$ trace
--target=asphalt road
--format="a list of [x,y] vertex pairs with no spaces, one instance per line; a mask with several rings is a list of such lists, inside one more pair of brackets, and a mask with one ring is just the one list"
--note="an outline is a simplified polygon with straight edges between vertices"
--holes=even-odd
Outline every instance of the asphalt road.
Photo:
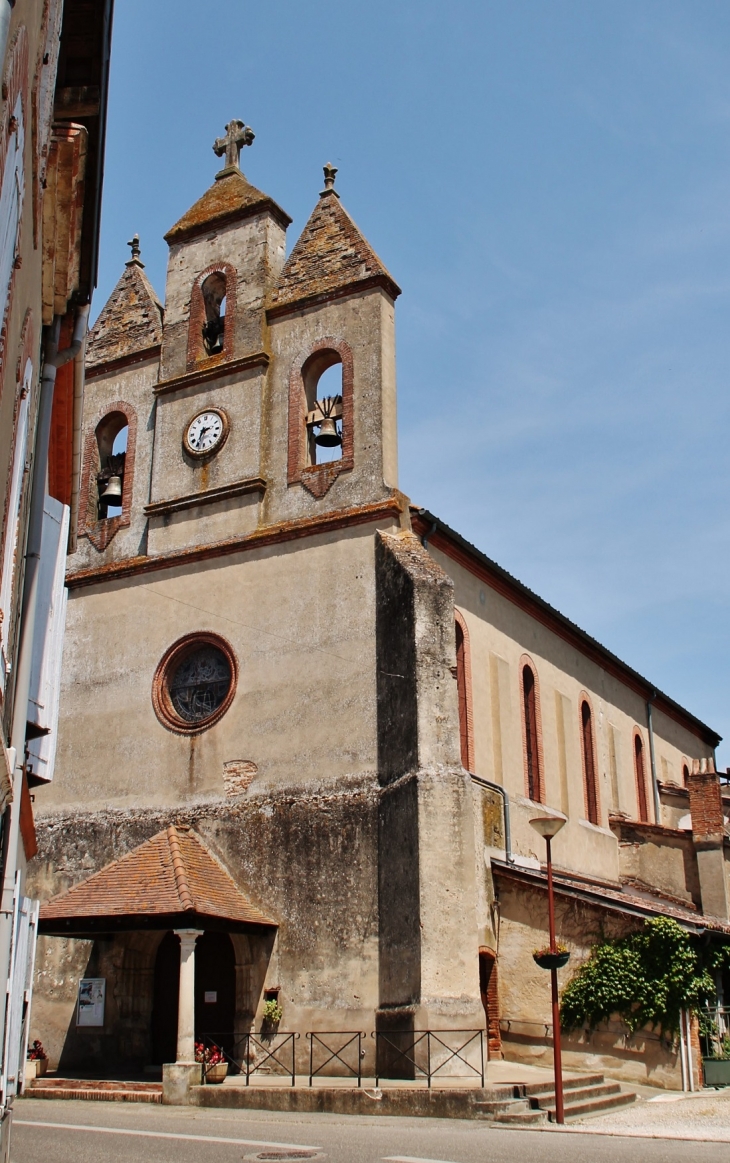
[[725,1163],[730,1155],[728,1143],[696,1142],[661,1139],[641,1139],[573,1132],[495,1129],[475,1121],[292,1114],[240,1111],[213,1111],[123,1103],[29,1100],[16,1103],[10,1163],[97,1163],[108,1160],[125,1163],[242,1163],[301,1163],[308,1158],[329,1163],[571,1163],[616,1163],[617,1158],[640,1158],[643,1163]]

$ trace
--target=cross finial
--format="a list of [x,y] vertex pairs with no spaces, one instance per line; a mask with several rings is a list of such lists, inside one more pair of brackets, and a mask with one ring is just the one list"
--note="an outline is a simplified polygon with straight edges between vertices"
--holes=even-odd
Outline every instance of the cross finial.
[[133,263],[144,267],[140,257],[141,253],[139,235],[135,234],[132,239],[128,241],[127,245],[131,248],[131,256],[126,265],[130,265]]
[[246,126],[243,121],[233,118],[226,126],[226,137],[216,139],[213,146],[214,153],[221,158],[225,154],[225,167],[215,176],[218,178],[236,170],[240,170],[239,161],[241,149],[253,142],[255,135],[250,127]]
[[332,167],[331,163],[327,163],[323,168],[324,178],[324,190],[320,192],[323,195],[331,192],[335,194],[335,196],[340,197],[334,189],[335,177],[338,171],[337,167]]

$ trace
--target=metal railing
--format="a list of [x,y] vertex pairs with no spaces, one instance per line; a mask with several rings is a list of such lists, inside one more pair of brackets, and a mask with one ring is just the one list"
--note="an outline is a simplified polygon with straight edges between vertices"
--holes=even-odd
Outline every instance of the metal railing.
[[[485,1083],[484,1030],[396,1030],[371,1032],[375,1051],[374,1075],[376,1086],[392,1080],[425,1082],[430,1089],[434,1078],[462,1078],[479,1079],[482,1087]],[[296,1085],[296,1043],[300,1036],[298,1032],[275,1033],[262,1030],[237,1033],[212,1032],[200,1035],[199,1039],[207,1049],[218,1050],[229,1066],[229,1075],[243,1075],[247,1087],[253,1075],[273,1075],[287,1078],[292,1086]],[[367,1034],[359,1031],[307,1031],[305,1036],[309,1044],[309,1087],[316,1078],[336,1077],[351,1080],[361,1087]],[[206,1076],[210,1069],[203,1063]]]
[[730,1007],[719,1007],[707,1008],[699,1013],[699,1030],[703,1057],[714,1059],[730,1059]]
[[[433,1078],[443,1071],[443,1077],[479,1077],[483,1088],[485,1075],[483,1034],[481,1030],[432,1030],[377,1031],[372,1034],[376,1045],[376,1086],[384,1079],[417,1080],[424,1076],[430,1089]],[[471,1048],[476,1050],[477,1045],[479,1065],[475,1065],[463,1055]],[[456,1046],[449,1043],[446,1039],[458,1042]]]
[[248,1032],[239,1034],[213,1033],[202,1034],[200,1039],[206,1047],[219,1050],[235,1073],[245,1074],[245,1083],[249,1086],[251,1076],[258,1073],[283,1075],[291,1078],[291,1087],[296,1085],[296,1063],[295,1044],[300,1035],[296,1032],[286,1033]]
[[[308,1031],[305,1036],[309,1041],[309,1086],[313,1086],[313,1079],[329,1068],[329,1076],[357,1078],[357,1086],[361,1088],[362,1078],[362,1059],[366,1056],[361,1044],[366,1037],[366,1033],[346,1031],[327,1031],[317,1033]],[[357,1058],[355,1067],[343,1055]],[[315,1068],[315,1060],[319,1057],[325,1058]],[[345,1074],[336,1074],[338,1067],[344,1068]]]

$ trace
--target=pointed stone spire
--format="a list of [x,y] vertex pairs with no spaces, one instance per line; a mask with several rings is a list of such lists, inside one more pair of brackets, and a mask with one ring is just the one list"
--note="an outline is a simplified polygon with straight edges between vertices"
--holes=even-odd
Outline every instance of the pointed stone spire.
[[118,282],[88,336],[86,355],[87,369],[150,351],[160,347],[162,337],[162,322],[164,310],[144,271],[139,243],[139,236],[135,234],[128,244],[132,253]]
[[394,300],[401,290],[341,204],[334,183],[337,169],[328,163],[324,168],[325,183],[318,202],[285,264],[270,300],[269,315],[274,316],[310,301],[317,301],[352,290],[381,285]]

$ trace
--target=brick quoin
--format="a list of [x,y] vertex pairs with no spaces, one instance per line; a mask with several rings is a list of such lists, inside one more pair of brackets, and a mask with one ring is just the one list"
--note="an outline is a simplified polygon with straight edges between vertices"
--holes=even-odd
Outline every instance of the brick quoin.
[[480,992],[485,1012],[487,1028],[487,1047],[489,1059],[501,1059],[503,1055],[501,1038],[498,985],[498,967],[495,952],[483,946],[479,951],[479,964]]
[[695,760],[688,781],[689,799],[693,839],[713,838],[718,839],[723,835],[724,821],[721,794],[719,780],[712,760],[707,760],[707,770],[701,772],[699,762]]

